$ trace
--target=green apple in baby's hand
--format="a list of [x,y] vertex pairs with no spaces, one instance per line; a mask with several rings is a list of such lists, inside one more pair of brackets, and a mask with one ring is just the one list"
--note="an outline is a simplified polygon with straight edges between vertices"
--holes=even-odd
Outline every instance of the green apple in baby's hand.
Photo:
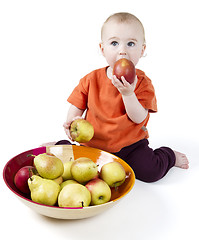
[[91,194],[91,205],[98,205],[103,204],[107,202],[111,199],[111,190],[107,183],[104,181],[98,178],[96,178],[90,181],[85,185],[90,192]]
[[90,158],[83,157],[79,157],[81,158],[76,159],[71,166],[71,172],[73,179],[79,182],[80,183],[84,184],[84,183],[89,181],[94,178],[98,175],[98,168],[97,164],[93,162]]
[[34,160],[34,164],[40,176],[47,179],[55,179],[59,177],[63,174],[64,170],[64,168],[63,164],[61,160],[52,154],[44,153],[36,156],[35,156]]
[[91,123],[86,120],[82,119],[77,119],[73,121],[72,122],[69,128],[70,133],[71,137],[73,140],[78,142],[81,143],[89,142],[92,138],[94,135],[94,129]]
[[115,188],[119,186],[125,181],[126,175],[125,169],[123,167],[119,162],[110,162],[105,164],[104,164],[101,169],[100,174],[100,178],[104,180],[110,187],[115,187]]
[[91,199],[91,195],[88,189],[84,186],[78,183],[79,184],[69,184],[64,187],[63,188],[60,192],[58,198],[58,203],[59,207],[86,207],[90,205]]

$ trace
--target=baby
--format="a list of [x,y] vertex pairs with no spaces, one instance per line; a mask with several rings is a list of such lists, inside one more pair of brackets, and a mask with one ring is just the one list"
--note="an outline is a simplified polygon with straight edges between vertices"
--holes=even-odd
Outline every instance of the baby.
[[[121,158],[131,166],[135,173],[136,178],[142,181],[149,182],[153,182],[162,178],[173,166],[188,169],[189,165],[187,157],[183,154],[175,151],[168,147],[162,147],[154,150],[149,147],[147,124],[151,113],[157,112],[157,107],[155,91],[151,81],[142,70],[136,69],[136,76],[134,81],[131,85],[122,76],[122,81],[118,80],[113,74],[113,67],[116,61],[122,58],[125,58],[132,61],[136,67],[139,60],[143,55],[146,47],[144,27],[137,17],[129,13],[117,13],[110,16],[103,25],[101,31],[101,38],[100,49],[108,64],[108,66],[93,71],[82,78],[69,97],[68,101],[71,105],[68,112],[67,119],[64,125],[65,131],[70,140],[69,125],[76,118],[81,118],[86,110],[85,118],[93,125],[95,133],[93,139],[83,145],[100,149],[110,152]],[[63,144],[65,141],[60,141],[56,144]]]

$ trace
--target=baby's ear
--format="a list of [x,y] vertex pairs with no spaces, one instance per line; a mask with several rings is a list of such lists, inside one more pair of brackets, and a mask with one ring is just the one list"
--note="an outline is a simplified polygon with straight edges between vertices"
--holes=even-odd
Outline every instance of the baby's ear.
[[104,49],[102,41],[101,43],[100,41],[99,45],[101,52],[103,55],[104,57]]
[[146,44],[143,44],[141,54],[141,56],[139,57],[143,57],[146,49]]

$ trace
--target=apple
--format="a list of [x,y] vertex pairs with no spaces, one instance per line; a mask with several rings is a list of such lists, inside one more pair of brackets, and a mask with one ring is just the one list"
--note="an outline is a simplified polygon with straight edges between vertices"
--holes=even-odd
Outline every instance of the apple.
[[28,185],[28,181],[29,177],[33,176],[36,170],[33,166],[27,166],[20,168],[15,175],[14,180],[14,182],[16,186],[21,192],[29,194],[30,192]]
[[115,188],[119,186],[125,181],[126,175],[125,169],[123,167],[119,162],[110,162],[105,164],[104,164],[101,169],[100,174],[100,178],[104,180],[110,187],[115,187]]
[[136,75],[136,72],[134,64],[129,60],[125,58],[122,58],[117,61],[116,62],[114,65],[113,71],[113,75],[115,75],[120,81],[122,76],[126,79],[125,80],[129,82],[130,84],[133,83],[134,80]]
[[80,157],[73,162],[71,166],[71,172],[73,179],[77,181],[82,184],[89,181],[94,178],[98,175],[98,168],[97,164],[93,162],[90,158],[84,157]]
[[94,179],[90,181],[85,185],[90,192],[91,194],[91,205],[99,205],[105,203],[109,201],[111,197],[111,190],[107,183],[101,179],[97,178]]
[[91,123],[86,120],[82,119],[77,119],[73,121],[72,122],[69,128],[70,134],[72,139],[77,142],[82,143],[89,142],[92,138],[94,135],[94,129]]
[[58,203],[59,207],[86,207],[90,205],[91,199],[91,195],[88,189],[84,186],[78,183],[79,184],[69,184],[62,188],[62,189],[59,194],[58,199]]

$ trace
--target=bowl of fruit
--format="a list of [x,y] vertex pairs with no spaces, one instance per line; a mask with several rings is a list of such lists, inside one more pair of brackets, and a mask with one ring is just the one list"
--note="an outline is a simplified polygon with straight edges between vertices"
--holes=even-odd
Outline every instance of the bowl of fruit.
[[134,172],[126,162],[114,155],[98,149],[83,146],[71,145],[53,145],[51,146],[41,147],[26,151],[14,157],[8,161],[3,170],[3,177],[6,184],[13,194],[27,206],[38,213],[50,217],[60,219],[79,219],[91,217],[101,213],[113,206],[133,188],[135,180]]

